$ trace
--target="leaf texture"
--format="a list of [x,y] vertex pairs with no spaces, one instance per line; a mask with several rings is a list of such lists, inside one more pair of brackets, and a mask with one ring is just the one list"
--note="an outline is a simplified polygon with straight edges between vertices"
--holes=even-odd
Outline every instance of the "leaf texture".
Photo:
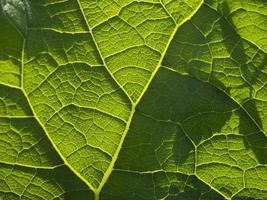
[[71,0],[67,1],[51,0],[34,1],[18,0],[1,0],[0,18],[0,199],[66,199],[123,200],[186,199],[191,200],[234,199],[267,199],[267,3],[263,0],[204,0],[137,0]]

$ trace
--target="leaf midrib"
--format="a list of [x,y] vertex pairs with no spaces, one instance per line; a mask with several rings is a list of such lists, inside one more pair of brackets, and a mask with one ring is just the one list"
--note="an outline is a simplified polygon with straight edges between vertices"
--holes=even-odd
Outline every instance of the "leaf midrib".
[[[132,103],[132,109],[126,127],[119,144],[117,149],[108,168],[104,174],[104,175],[98,188],[96,193],[95,194],[95,200],[99,200],[99,196],[102,189],[104,185],[107,181],[109,177],[113,170],[116,161],[125,139],[130,127],[135,111],[136,108],[148,89],[155,76],[159,69],[165,56],[170,45],[178,29],[186,22],[192,18],[202,5],[204,2],[204,0],[202,0],[191,15],[186,18],[182,21],[176,25],[172,33],[169,38],[169,39],[161,56],[157,66],[156,67],[152,73],[149,80],[148,81],[142,92],[136,101]],[[170,18],[173,19],[173,18],[170,14]],[[93,33],[91,33],[93,38],[94,38]],[[101,54],[101,52],[98,48],[99,53]],[[96,43],[95,39],[94,42]],[[102,56],[102,54],[101,57],[103,60]],[[128,97],[127,93],[126,94]]]

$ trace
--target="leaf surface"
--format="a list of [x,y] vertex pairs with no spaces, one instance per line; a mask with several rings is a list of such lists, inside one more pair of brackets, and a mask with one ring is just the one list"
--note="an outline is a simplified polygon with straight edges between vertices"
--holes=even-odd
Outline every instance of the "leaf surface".
[[8,0],[1,2],[0,28],[0,196],[4,199],[117,199],[128,200],[145,199],[267,199],[267,89],[266,85],[267,79],[267,23],[266,2],[259,0],[234,1],[208,0],[158,1],[106,0],[36,1]]

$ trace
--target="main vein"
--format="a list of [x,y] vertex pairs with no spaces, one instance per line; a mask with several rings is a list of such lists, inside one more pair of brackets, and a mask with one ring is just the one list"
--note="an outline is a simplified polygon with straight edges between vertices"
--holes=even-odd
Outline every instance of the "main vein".
[[205,1],[203,0],[199,3],[199,4],[197,8],[191,14],[191,15],[186,18],[182,21],[176,25],[170,37],[162,54],[158,63],[158,64],[152,73],[150,78],[147,83],[139,97],[132,105],[132,109],[124,132],[122,136],[118,147],[107,170],[106,171],[99,186],[96,191],[95,196],[95,200],[99,200],[100,194],[101,191],[104,185],[107,181],[113,170],[116,161],[118,157],[123,144],[126,136],[131,124],[136,108],[145,94],[159,69],[165,56],[170,45],[177,31],[181,25],[192,18],[199,9],[203,3]]

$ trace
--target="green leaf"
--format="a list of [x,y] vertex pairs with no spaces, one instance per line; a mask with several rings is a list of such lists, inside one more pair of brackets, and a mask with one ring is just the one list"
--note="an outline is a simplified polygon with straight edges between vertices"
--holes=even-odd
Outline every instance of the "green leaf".
[[1,0],[0,17],[0,199],[61,199],[128,200],[181,199],[196,200],[231,199],[235,200],[252,199],[267,199],[267,14],[267,3],[263,0],[181,0],[151,0],[147,1],[119,0],[71,0],[67,1],[53,0],[32,1],[22,0]]

